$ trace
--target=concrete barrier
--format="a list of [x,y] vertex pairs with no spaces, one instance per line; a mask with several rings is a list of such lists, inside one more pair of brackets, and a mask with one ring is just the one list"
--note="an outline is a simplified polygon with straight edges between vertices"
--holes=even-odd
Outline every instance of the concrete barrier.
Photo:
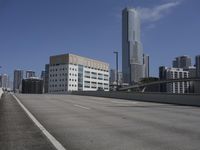
[[118,92],[113,92],[95,91],[80,91],[76,92],[73,92],[70,94],[77,95],[93,96],[102,97],[112,98],[123,99],[134,100],[148,102],[164,103],[171,104],[183,105],[196,106],[200,106],[200,94],[190,95],[192,94],[175,94],[157,93],[144,93]]
[[1,87],[0,90],[0,99],[3,93],[3,89]]

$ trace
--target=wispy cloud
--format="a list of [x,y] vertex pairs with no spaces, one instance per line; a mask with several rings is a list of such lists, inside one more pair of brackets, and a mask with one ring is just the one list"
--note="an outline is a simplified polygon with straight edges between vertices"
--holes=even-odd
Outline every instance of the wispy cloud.
[[160,5],[158,5],[152,8],[140,8],[140,7],[136,9],[139,11],[141,18],[142,22],[150,22],[152,23],[157,21],[164,17],[172,11],[172,9],[181,4],[182,0],[174,0]]

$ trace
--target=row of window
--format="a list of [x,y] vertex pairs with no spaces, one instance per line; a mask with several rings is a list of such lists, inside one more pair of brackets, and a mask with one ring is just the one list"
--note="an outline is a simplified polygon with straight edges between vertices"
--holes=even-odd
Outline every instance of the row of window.
[[[64,73],[60,74],[50,74],[50,77],[65,76],[67,76],[67,73]],[[77,74],[73,73],[69,73],[70,76],[77,76]]]
[[[48,86],[53,87],[67,87],[67,84],[62,84],[56,85],[58,84],[53,84]],[[69,84],[69,87],[77,87],[77,85],[75,84]]]
[[[97,77],[92,76],[91,78],[89,75],[85,75],[84,77],[89,79],[89,78],[93,79],[97,79]],[[98,80],[101,80],[108,81],[108,78],[104,78],[103,80],[103,77],[98,77]]]
[[[94,68],[92,67],[83,66],[86,68],[92,69],[100,71],[110,72],[107,70]],[[50,64],[50,66],[59,66],[61,64]],[[78,65],[75,64],[70,64],[76,66]],[[64,69],[66,68],[61,68]]]
[[[58,79],[60,80],[56,79],[51,79],[48,81],[52,82],[63,81],[67,81],[67,77],[66,79]],[[70,77],[69,81],[76,81],[74,82],[78,81],[75,79],[71,79]]]

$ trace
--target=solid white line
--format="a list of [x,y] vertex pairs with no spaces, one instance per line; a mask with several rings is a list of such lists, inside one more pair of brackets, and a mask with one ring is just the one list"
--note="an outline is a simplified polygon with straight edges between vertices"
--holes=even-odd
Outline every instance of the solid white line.
[[90,108],[79,105],[75,105],[73,106],[79,107],[85,109],[90,110]]
[[14,94],[11,95],[15,98],[18,103],[27,114],[30,118],[39,128],[43,133],[50,141],[54,146],[57,150],[66,150],[66,148],[57,140],[56,139],[56,138],[51,135],[38,120],[33,116],[30,112],[20,101]]
[[112,103],[125,104],[137,104],[139,102],[135,102],[123,101],[111,101]]

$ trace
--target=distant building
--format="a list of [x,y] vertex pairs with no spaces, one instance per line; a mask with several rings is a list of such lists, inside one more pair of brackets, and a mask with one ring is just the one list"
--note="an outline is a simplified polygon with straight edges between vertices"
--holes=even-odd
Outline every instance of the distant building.
[[46,64],[45,67],[45,74],[44,87],[44,93],[48,93],[49,79],[49,64]]
[[[160,75],[160,79],[163,80],[167,79],[171,79],[188,78],[189,76],[189,71],[184,71],[183,68],[170,68],[162,66],[162,67],[159,68]],[[175,82],[173,83],[162,84],[161,87],[161,92],[165,92],[166,89],[166,92],[171,93],[184,93],[188,92],[189,84],[189,82]],[[165,86],[167,87],[164,87]]]
[[[115,69],[111,69],[110,72],[110,90],[115,91],[117,87],[117,73]],[[118,72],[118,87],[121,87],[123,84],[123,76],[122,72]]]
[[192,66],[191,66],[186,69],[183,70],[190,72],[189,73],[189,78],[195,78],[196,76],[196,67]]
[[[200,55],[197,55],[195,58],[196,74],[196,77],[200,78]],[[194,82],[194,93],[200,93],[200,82],[198,81],[196,82]]]
[[191,57],[185,55],[183,56],[176,57],[172,64],[173,68],[179,68],[188,69],[191,65],[192,67],[191,58]]
[[2,77],[2,88],[6,88],[4,89],[8,88],[9,82],[9,78],[7,74],[3,74]]
[[49,83],[48,92],[51,93],[65,93],[68,91],[95,91],[99,89],[107,91],[109,91],[109,64],[108,64],[104,62],[72,54],[62,54],[64,55],[51,56],[50,58],[49,71]]
[[14,70],[13,86],[13,88],[14,92],[21,92],[22,83],[23,75],[23,70]]
[[[159,79],[162,80],[166,80],[167,78],[167,71],[166,73],[167,67],[163,66],[160,66],[159,69]],[[167,92],[167,84],[165,83],[161,84],[160,85],[160,92]]]
[[43,69],[41,72],[40,78],[43,79],[45,78],[45,71]]
[[144,70],[143,65],[143,50],[140,37],[140,18],[139,14],[136,9],[132,9],[124,8],[122,12],[122,70],[124,83],[134,84],[140,81],[144,74],[143,71]]
[[34,71],[30,70],[29,70],[27,71],[26,72],[26,77],[27,79],[32,77],[36,77],[36,75]]
[[195,57],[195,61],[196,71],[196,76],[199,77],[200,77],[200,55],[198,55]]
[[2,74],[1,77],[1,87],[5,89],[9,88],[9,78],[7,74]]
[[43,94],[44,92],[45,86],[44,88],[45,84],[45,71],[44,70],[42,71],[41,72],[40,78],[43,82]]
[[114,84],[112,83],[116,82],[117,78],[117,74],[115,69],[111,69],[110,72],[110,84]]
[[[110,72],[110,84],[117,84],[117,73],[115,69],[111,69]],[[118,83],[120,86],[123,82],[123,78],[122,80],[123,77],[122,72],[118,72]]]
[[22,80],[22,93],[37,94],[42,94],[43,92],[43,81],[41,79],[32,77],[31,78],[25,79]]
[[144,75],[143,76],[144,78],[148,78],[149,76],[149,56],[145,54],[143,54],[143,64],[144,70],[143,71]]

